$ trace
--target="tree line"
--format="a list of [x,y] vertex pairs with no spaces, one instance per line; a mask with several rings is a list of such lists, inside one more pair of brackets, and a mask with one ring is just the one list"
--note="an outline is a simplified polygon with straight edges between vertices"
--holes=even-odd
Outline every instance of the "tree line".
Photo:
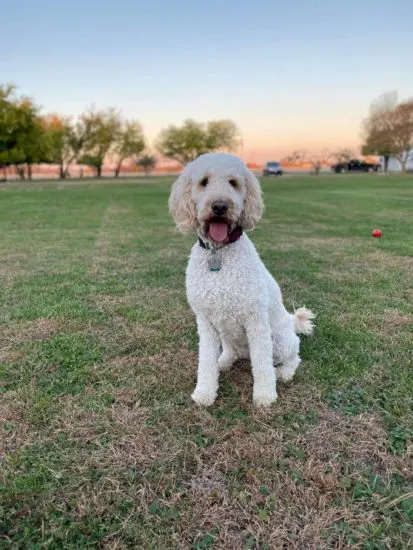
[[[139,165],[147,175],[155,168],[157,157],[149,152],[141,124],[137,120],[124,118],[117,110],[109,108],[101,110],[89,109],[76,118],[61,116],[56,114],[42,115],[40,108],[30,97],[19,96],[14,85],[2,85],[0,89],[0,166],[7,178],[7,168],[13,166],[21,179],[31,179],[33,166],[44,163],[56,165],[60,179],[67,179],[74,164],[87,166],[93,169],[96,176],[101,177],[104,163],[109,157],[114,168],[114,176],[118,177],[125,162]],[[386,172],[391,156],[399,160],[402,171],[406,171],[409,159],[413,157],[413,98],[398,103],[396,93],[383,95],[372,104],[369,114],[362,124],[363,143],[362,150],[363,155],[378,155],[384,158],[384,169]],[[155,142],[155,150],[164,158],[173,160],[183,165],[204,153],[218,150],[235,151],[242,142],[239,130],[231,120],[219,120],[202,123],[187,119],[180,127],[172,125],[161,131]],[[342,149],[334,153],[324,149],[319,151],[296,150],[283,161],[299,164],[311,164],[315,173],[335,159],[339,162],[347,161],[355,156],[351,149]]]
[[[138,164],[147,174],[153,169],[157,161],[156,156],[148,152],[147,145],[141,124],[136,120],[124,118],[117,110],[109,108],[102,110],[89,109],[75,119],[54,114],[42,115],[40,108],[31,98],[18,95],[13,85],[0,86],[0,168],[4,169],[4,175],[7,179],[6,169],[12,165],[21,179],[31,179],[33,166],[46,163],[56,165],[60,179],[66,179],[70,174],[70,168],[75,164],[87,166],[93,169],[97,177],[101,177],[105,161],[109,156],[114,166],[114,176],[118,177],[125,162]],[[233,150],[239,142],[239,130],[231,120],[212,121],[204,124],[188,119],[181,127],[172,125],[161,131],[155,143],[156,151],[164,157],[184,164],[207,152],[219,150]]]

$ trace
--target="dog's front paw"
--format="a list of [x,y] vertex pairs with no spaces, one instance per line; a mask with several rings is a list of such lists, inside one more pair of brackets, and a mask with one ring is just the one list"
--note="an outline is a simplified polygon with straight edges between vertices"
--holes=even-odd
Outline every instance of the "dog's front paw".
[[273,391],[254,391],[253,396],[253,402],[255,406],[260,407],[268,407],[274,403],[276,403],[275,402],[277,398],[277,394],[275,390]]
[[214,392],[210,392],[197,388],[196,388],[194,392],[192,394],[192,400],[198,405],[207,407],[212,405],[215,401],[216,397],[216,393]]

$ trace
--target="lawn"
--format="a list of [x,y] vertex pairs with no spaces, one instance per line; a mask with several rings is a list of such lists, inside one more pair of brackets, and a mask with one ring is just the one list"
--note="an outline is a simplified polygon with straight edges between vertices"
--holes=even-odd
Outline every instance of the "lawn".
[[[288,309],[306,304],[318,314],[315,335],[302,343],[303,363],[292,384],[279,386],[279,400],[268,412],[253,409],[250,366],[241,364],[222,377],[217,403],[209,409],[196,408],[189,399],[196,380],[197,344],[195,320],[185,301],[184,270],[193,238],[177,234],[166,209],[170,178],[114,182],[3,184],[0,188],[0,485],[0,548],[27,549],[97,548],[114,549],[303,549],[328,548],[399,549],[413,547],[413,178],[397,176],[333,176],[268,178],[264,184],[266,208],[264,219],[251,235],[262,257],[281,286]],[[383,239],[371,239],[370,232],[375,226],[383,230]]]

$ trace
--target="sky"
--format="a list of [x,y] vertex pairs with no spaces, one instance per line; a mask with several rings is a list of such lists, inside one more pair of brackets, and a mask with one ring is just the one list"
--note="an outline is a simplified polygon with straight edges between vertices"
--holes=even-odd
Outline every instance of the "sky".
[[396,90],[400,99],[413,96],[413,1],[405,0],[390,3],[386,0],[313,0],[278,1],[274,0],[211,0],[207,3],[195,0],[72,0],[66,3],[55,0],[14,0],[1,5],[2,29],[0,35],[0,74],[2,83],[16,83],[20,92],[32,96],[44,111],[76,116],[92,105],[97,108],[116,107],[126,116],[140,120],[150,145],[162,128],[189,118],[202,121],[230,118],[237,124],[243,136],[243,146],[239,152],[246,160],[259,162],[281,158],[297,149],[317,150],[359,147],[361,122],[373,100],[382,93]]

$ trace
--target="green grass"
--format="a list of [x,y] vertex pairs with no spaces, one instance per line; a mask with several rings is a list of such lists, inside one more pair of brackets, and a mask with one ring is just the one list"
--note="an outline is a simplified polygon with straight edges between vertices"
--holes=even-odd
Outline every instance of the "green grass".
[[[115,182],[5,184],[0,187],[0,484],[0,548],[64,548],[221,549],[324,548],[403,549],[413,545],[413,177],[359,176],[301,176],[264,180],[266,214],[252,237],[264,261],[279,282],[288,308],[305,305],[317,312],[317,327],[313,338],[302,341],[303,364],[292,385],[279,386],[279,399],[271,411],[255,411],[251,403],[252,384],[249,365],[239,365],[222,377],[217,404],[205,411],[191,404],[189,395],[195,384],[197,353],[196,322],[185,301],[184,272],[193,237],[182,237],[175,230],[167,211],[169,178]],[[371,239],[370,232],[375,226],[383,230],[383,239]]]

